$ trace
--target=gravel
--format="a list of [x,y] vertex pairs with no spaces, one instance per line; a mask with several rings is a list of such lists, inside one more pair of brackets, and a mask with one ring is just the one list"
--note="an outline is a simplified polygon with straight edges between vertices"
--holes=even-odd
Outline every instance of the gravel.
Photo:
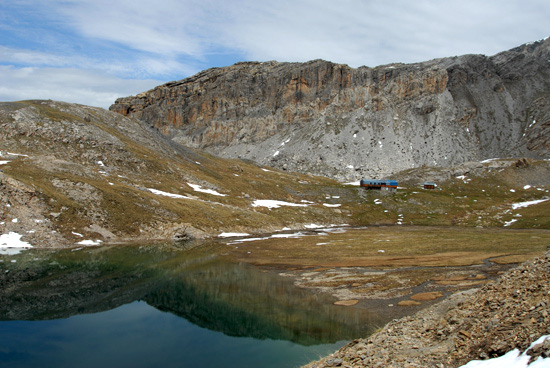
[[[532,342],[544,335],[550,334],[550,252],[546,252],[543,256],[531,260],[505,273],[498,279],[479,289],[456,293],[443,301],[415,314],[389,323],[380,331],[367,338],[354,340],[330,356],[307,365],[308,368],[339,367],[458,367],[474,359],[483,360],[500,356],[516,348],[524,352]],[[537,347],[537,352],[529,350],[528,354],[548,356],[550,342]]]

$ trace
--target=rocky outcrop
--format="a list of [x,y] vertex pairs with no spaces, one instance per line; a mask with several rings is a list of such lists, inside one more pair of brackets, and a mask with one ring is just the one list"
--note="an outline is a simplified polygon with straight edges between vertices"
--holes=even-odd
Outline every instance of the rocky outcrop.
[[[354,341],[330,356],[309,364],[307,368],[345,367],[458,367],[471,360],[494,358],[502,355],[516,348],[524,352],[530,344],[542,336],[550,334],[550,282],[547,276],[550,269],[550,251],[543,256],[529,261],[506,273],[499,279],[476,291],[469,291],[455,294],[442,302],[419,312],[415,315],[396,320],[385,326],[382,330],[368,338]],[[548,356],[548,343],[528,351],[529,356]]]
[[47,246],[52,246],[65,240],[59,233],[55,231],[55,227],[51,220],[54,217],[59,215],[58,213],[50,212],[48,207],[40,200],[38,192],[32,187],[5,174],[0,169],[0,234],[6,234],[10,232],[15,232],[21,234],[25,234],[25,238],[32,238],[34,242],[39,242]]
[[489,57],[481,55],[469,55],[439,59],[415,64],[392,64],[374,68],[364,67],[354,69],[347,66],[319,60],[303,63],[254,62],[238,63],[230,67],[209,69],[187,79],[168,83],[136,96],[120,98],[110,107],[112,111],[138,118],[156,127],[175,141],[188,146],[205,149],[225,157],[239,157],[286,169],[353,179],[365,175],[380,176],[408,168],[422,166],[449,166],[468,161],[507,156],[547,157],[549,153],[547,137],[550,82],[550,38]]

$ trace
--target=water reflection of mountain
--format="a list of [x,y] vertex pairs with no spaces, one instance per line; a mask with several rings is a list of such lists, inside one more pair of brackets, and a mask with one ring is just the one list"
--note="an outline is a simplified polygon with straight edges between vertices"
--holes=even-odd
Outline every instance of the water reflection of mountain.
[[103,312],[143,298],[159,281],[154,271],[146,265],[162,260],[151,256],[147,260],[132,249],[102,248],[91,248],[75,252],[65,251],[32,250],[18,255],[15,264],[0,263],[5,269],[0,270],[0,320],[46,320],[66,318],[73,315]]
[[291,280],[255,269],[228,263],[220,263],[207,268],[178,273],[178,277],[162,287],[146,296],[144,300],[157,308],[183,317],[195,324],[233,336],[290,340],[304,345],[333,342],[350,339],[365,335],[374,327],[375,321],[365,310],[334,306],[324,295],[317,295],[303,289],[296,288]]
[[0,278],[0,320],[36,320],[66,318],[72,315],[105,311],[136,300],[143,300],[156,308],[182,317],[199,326],[234,336],[290,340],[304,345],[334,342],[366,335],[379,323],[365,311],[360,309],[334,306],[326,297],[295,287],[291,280],[244,265],[232,263],[218,256],[212,247],[187,250],[176,249],[172,247],[106,247],[74,252],[31,252],[20,256],[17,263],[11,264],[8,274],[3,269]]

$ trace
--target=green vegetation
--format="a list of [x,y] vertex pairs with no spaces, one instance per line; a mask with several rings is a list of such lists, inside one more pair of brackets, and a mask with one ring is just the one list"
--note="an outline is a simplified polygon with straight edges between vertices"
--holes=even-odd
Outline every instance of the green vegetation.
[[39,100],[30,100],[24,101],[18,103],[26,104],[35,108],[38,110],[40,115],[45,119],[56,122],[68,121],[73,122],[80,122],[84,121],[84,119],[76,115],[69,113],[51,105]]
[[[252,233],[270,232],[284,227],[299,228],[305,224],[348,224],[354,226],[393,225],[481,227],[485,228],[550,229],[550,201],[512,210],[513,203],[542,199],[549,194],[547,175],[550,165],[549,161],[532,161],[527,167],[516,167],[513,161],[496,169],[486,166],[463,178],[449,177],[449,168],[428,168],[449,179],[439,181],[437,190],[422,190],[417,182],[434,178],[428,177],[414,181],[405,178],[429,174],[427,167],[396,174],[401,186],[396,193],[363,190],[356,186],[344,185],[330,179],[263,168],[248,162],[223,159],[199,152],[172,146],[134,121],[93,108],[52,102],[29,101],[12,104],[20,108],[28,107],[37,117],[17,126],[18,133],[9,135],[5,148],[24,154],[2,166],[4,173],[34,189],[46,209],[43,214],[59,213],[51,218],[57,229],[69,240],[74,240],[73,231],[90,236],[89,225],[96,224],[107,229],[120,238],[170,238],[178,227],[187,224],[210,235],[233,231]],[[272,209],[252,206],[255,199],[269,199],[299,204],[308,203],[305,207],[282,207]],[[198,185],[225,195],[221,196],[195,191],[188,183]],[[150,188],[188,198],[174,198],[151,193]],[[451,236],[461,242],[461,230]],[[411,240],[401,244],[406,248]],[[415,232],[407,231],[409,237]]]
[[[523,168],[516,167],[512,159],[508,166],[496,169],[485,168],[478,174],[467,175],[463,178],[451,178],[438,182],[438,188],[434,190],[422,189],[420,185],[413,181],[400,181],[400,188],[396,194],[384,194],[384,192],[367,192],[364,196],[365,209],[354,211],[358,223],[366,224],[393,224],[400,222],[405,225],[441,226],[494,227],[502,227],[506,224],[511,228],[531,228],[550,229],[550,201],[512,211],[512,204],[534,200],[538,200],[550,196],[550,181],[545,177],[550,165],[547,161],[533,161],[529,167]],[[414,169],[396,175],[407,177]],[[441,168],[439,173],[444,173],[448,168]],[[382,204],[374,205],[375,199]],[[531,183],[543,183],[537,186]]]

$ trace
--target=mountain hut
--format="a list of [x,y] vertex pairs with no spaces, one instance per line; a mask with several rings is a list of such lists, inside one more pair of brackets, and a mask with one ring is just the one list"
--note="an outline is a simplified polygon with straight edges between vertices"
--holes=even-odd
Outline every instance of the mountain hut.
[[436,183],[431,181],[427,181],[423,183],[423,188],[426,189],[435,189],[436,187]]
[[360,186],[368,190],[382,190],[391,191],[393,192],[397,190],[398,182],[394,180],[386,179],[381,180],[371,179],[361,179],[360,184]]

